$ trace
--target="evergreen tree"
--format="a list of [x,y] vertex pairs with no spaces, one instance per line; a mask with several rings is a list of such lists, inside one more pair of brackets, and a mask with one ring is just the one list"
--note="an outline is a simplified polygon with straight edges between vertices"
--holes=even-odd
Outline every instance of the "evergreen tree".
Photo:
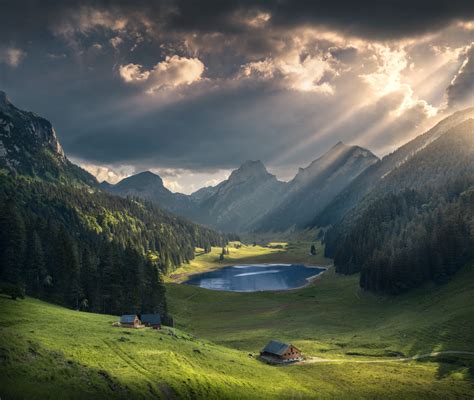
[[27,246],[27,253],[24,270],[24,279],[28,293],[34,296],[40,297],[43,295],[43,291],[47,274],[45,263],[43,248],[40,237],[36,231],[32,231],[29,238]]
[[0,280],[19,287],[23,286],[22,275],[22,268],[24,263],[26,246],[26,235],[24,221],[16,206],[14,201],[10,198],[0,210]]
[[121,269],[120,264],[117,258],[114,246],[110,243],[104,242],[101,248],[99,268],[100,272],[100,308],[102,313],[120,314],[121,312],[122,281],[121,276]]
[[[100,311],[99,290],[99,276],[97,268],[97,259],[92,254],[89,248],[85,247],[82,253],[81,262],[81,284],[83,291],[84,299],[83,297],[81,309],[89,309],[93,311]],[[85,299],[87,303],[83,302]],[[88,307],[85,307],[86,303]]]
[[144,265],[144,270],[142,286],[142,296],[141,300],[142,304],[141,309],[141,313],[154,313],[158,312],[162,316],[167,315],[167,308],[165,294],[165,289],[160,276],[158,268],[151,260],[147,260]]
[[142,280],[141,275],[141,271],[143,268],[143,258],[139,252],[130,245],[124,251],[123,260],[121,264],[122,270],[122,295],[121,308],[123,313],[139,313],[141,306],[141,297],[140,293]]

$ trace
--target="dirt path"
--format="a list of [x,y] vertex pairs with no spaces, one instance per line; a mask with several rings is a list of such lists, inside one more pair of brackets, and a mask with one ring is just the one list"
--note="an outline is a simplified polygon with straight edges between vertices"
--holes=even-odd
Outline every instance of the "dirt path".
[[339,363],[376,363],[399,362],[413,361],[417,360],[431,357],[435,357],[441,355],[470,355],[474,356],[474,352],[466,351],[438,351],[440,352],[435,352],[412,356],[413,357],[404,357],[388,359],[368,360],[339,359],[328,359],[317,357],[309,357],[303,361],[298,363],[298,365],[315,363],[332,363],[330,362]]

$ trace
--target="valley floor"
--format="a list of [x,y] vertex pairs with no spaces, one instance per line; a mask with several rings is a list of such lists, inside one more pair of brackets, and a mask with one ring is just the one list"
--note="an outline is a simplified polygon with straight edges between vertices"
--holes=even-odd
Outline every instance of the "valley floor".
[[[468,265],[444,286],[428,286],[397,297],[378,296],[361,291],[358,286],[358,276],[338,276],[332,268],[304,289],[276,292],[242,293],[217,292],[171,282],[167,283],[168,299],[178,328],[159,331],[111,328],[117,317],[73,311],[32,299],[13,301],[0,296],[0,395],[2,399],[29,398],[203,398],[253,398],[421,399],[465,399],[474,397],[474,356],[462,353],[450,355],[447,351],[474,352],[474,269]],[[197,256],[196,260],[175,272],[175,281],[182,281],[187,273],[202,271],[237,262],[302,262],[314,265],[328,264],[329,260],[308,255],[309,243],[301,241],[288,244],[273,244],[272,248],[258,246],[230,247],[230,254],[224,262],[217,262],[220,249]],[[256,359],[257,352],[271,339],[293,342],[310,359],[300,365],[277,367],[265,365]],[[440,353],[415,361],[411,357],[434,352]]]

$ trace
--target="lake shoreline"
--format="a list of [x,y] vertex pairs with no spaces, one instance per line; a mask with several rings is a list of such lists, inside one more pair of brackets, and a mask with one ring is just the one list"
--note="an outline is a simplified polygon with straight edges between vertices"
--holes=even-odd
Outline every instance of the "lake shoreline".
[[[187,277],[187,279],[174,283],[192,286],[202,289],[225,292],[242,293],[274,292],[286,292],[294,290],[298,290],[309,286],[326,272],[331,266],[327,266],[307,265],[303,263],[278,263],[272,262],[270,263],[258,263],[246,264],[224,265],[220,268],[214,268],[207,271],[203,271],[179,276],[179,278]],[[202,287],[200,284],[188,283],[197,277],[196,276],[208,274],[222,270],[239,267],[243,269],[250,268],[284,267],[277,272],[280,272],[288,267],[302,267],[306,269],[317,269],[319,273],[304,278],[306,283],[294,287],[269,289],[251,290],[222,289],[209,287]],[[254,274],[259,275],[276,271],[272,271],[265,272],[257,272]],[[240,276],[236,275],[233,278]]]

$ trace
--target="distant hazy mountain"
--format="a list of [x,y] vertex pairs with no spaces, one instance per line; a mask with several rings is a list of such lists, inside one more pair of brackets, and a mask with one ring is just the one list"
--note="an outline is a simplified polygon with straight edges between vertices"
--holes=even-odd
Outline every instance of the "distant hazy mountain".
[[167,189],[164,185],[161,177],[149,171],[145,171],[126,178],[114,185],[104,182],[101,183],[101,187],[105,190],[118,195],[125,197],[129,196],[142,198],[153,202],[166,209],[177,213],[181,215],[191,216],[196,208],[194,201],[189,196],[179,193],[174,193]]
[[190,195],[172,192],[165,187],[161,178],[157,175],[150,172],[143,172],[124,179],[115,185],[111,185],[107,183],[101,184],[104,190],[123,196],[134,196],[150,200],[164,208],[203,224],[210,225],[227,232],[241,232],[248,229],[251,224],[279,202],[284,194],[285,183],[278,181],[275,176],[269,173],[261,161],[247,161],[239,168],[233,171],[228,179],[213,187],[206,187],[199,190]]
[[402,146],[398,149],[373,165],[361,174],[349,185],[336,196],[334,200],[317,215],[314,221],[315,224],[323,226],[328,225],[337,221],[341,218],[378,184],[393,170],[406,162],[411,157],[419,151],[440,137],[440,136],[469,118],[474,118],[474,107],[454,113],[440,122],[430,130]]
[[348,146],[339,142],[324,155],[310,164],[307,168],[301,168],[293,180],[288,183],[278,181],[276,177],[268,172],[261,161],[248,161],[232,172],[228,179],[213,187],[205,187],[188,196],[168,190],[159,176],[150,172],[144,172],[124,179],[115,185],[106,183],[100,184],[106,191],[124,196],[134,196],[150,200],[164,208],[202,223],[230,232],[242,232],[250,230],[284,230],[295,225],[299,227],[306,224],[338,193],[363,171],[378,160],[370,151],[356,146]]
[[219,184],[215,186],[210,186],[204,187],[191,194],[190,197],[197,202],[201,202],[207,199],[216,193],[216,192],[220,186]]
[[21,110],[12,105],[4,92],[0,91],[0,167],[4,167],[16,174],[24,174],[50,180],[59,179],[65,181],[73,181],[79,184],[83,183],[94,186],[98,184],[96,179],[84,170],[73,164],[66,158],[51,123],[45,119],[32,112]]
[[278,181],[276,177],[268,172],[261,161],[247,161],[239,168],[231,173],[228,179],[222,182],[214,188],[205,190],[200,208],[212,224],[223,230],[240,232],[248,229],[250,225],[278,203],[283,195],[286,186],[284,182]]
[[300,168],[294,179],[286,185],[284,196],[281,202],[263,218],[254,225],[257,230],[264,231],[275,230],[280,231],[285,230],[293,226],[304,227],[321,210],[344,188],[365,170],[378,161],[377,157],[368,150],[357,146],[349,146],[339,142],[321,157],[314,161],[307,168]]

